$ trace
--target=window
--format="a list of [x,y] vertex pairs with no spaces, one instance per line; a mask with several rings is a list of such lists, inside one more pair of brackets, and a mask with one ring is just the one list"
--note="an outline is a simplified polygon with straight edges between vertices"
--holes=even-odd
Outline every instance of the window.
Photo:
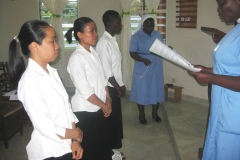
[[[73,27],[74,20],[78,18],[78,4],[77,0],[68,0],[68,1],[62,13],[62,21],[63,35],[65,35],[65,34],[69,28]],[[46,21],[50,24],[51,24],[51,14],[41,1],[40,0],[39,5],[40,19]],[[70,44],[67,43],[65,36],[64,39],[64,44],[65,48],[75,48],[77,46],[77,42],[73,35],[73,42]]]
[[[149,13],[152,11],[148,11],[148,9],[145,3],[145,0],[134,0],[131,9],[131,22],[132,34],[134,33],[136,28],[140,22],[141,20],[141,16],[145,14]],[[161,0],[158,7],[156,17],[157,15],[157,30],[162,34],[164,42],[166,43],[166,9],[167,5],[166,4],[166,0]]]

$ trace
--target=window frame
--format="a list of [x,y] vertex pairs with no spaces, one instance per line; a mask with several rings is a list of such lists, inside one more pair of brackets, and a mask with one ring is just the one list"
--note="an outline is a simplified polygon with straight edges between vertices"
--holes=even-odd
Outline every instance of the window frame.
[[[167,26],[167,0],[161,0],[159,3],[157,11],[156,10],[157,15],[157,25],[156,23],[157,31],[158,31],[162,34],[164,41],[164,43],[166,43],[167,35],[166,36]],[[132,17],[137,15],[141,17],[141,16],[145,14],[149,14],[151,11],[148,10],[146,5],[145,4],[145,0],[140,0],[141,5],[141,10],[131,10],[131,29],[133,25],[134,26],[137,24],[132,24],[135,22],[132,22]],[[162,21],[166,23],[158,23],[158,22]],[[133,9],[133,7],[137,7],[138,6],[132,6],[131,9]],[[133,35],[134,30],[132,28],[132,33]],[[165,15],[165,16],[160,15],[162,14]],[[138,1],[140,1],[139,0],[135,0]]]
[[[67,31],[63,29],[65,28],[69,28],[73,27],[73,24],[76,19],[76,18],[71,19],[69,18],[63,18],[62,16],[61,22],[63,30],[64,47],[64,49],[69,50],[67,49],[71,50],[76,48],[78,42],[75,39],[73,34],[72,38],[73,42],[70,44],[67,43],[66,40],[65,36],[64,36]],[[42,14],[42,3],[44,3],[40,0],[39,1],[39,16],[40,20],[41,20],[45,21],[51,25],[51,19],[45,20],[41,17],[43,17]],[[79,4],[78,0],[68,0],[68,2],[76,2],[77,4],[77,13],[76,17],[78,18],[79,12]],[[71,22],[68,24],[66,24],[66,22]]]

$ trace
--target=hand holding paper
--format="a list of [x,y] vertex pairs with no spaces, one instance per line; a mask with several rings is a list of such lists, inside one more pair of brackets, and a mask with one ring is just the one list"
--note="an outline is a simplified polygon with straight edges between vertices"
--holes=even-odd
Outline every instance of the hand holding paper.
[[150,51],[168,60],[169,60],[174,63],[188,70],[196,72],[198,72],[202,69],[196,68],[190,63],[185,59],[178,54],[174,51],[170,49],[170,48],[160,41],[161,40],[156,39],[154,43],[152,45],[150,49]]

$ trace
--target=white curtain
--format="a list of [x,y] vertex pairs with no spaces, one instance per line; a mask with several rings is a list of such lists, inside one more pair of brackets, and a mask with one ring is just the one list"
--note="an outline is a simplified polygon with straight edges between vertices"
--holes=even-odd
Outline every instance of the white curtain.
[[122,12],[122,20],[123,28],[121,34],[121,44],[120,48],[122,55],[122,67],[123,77],[123,81],[125,85],[127,90],[131,90],[132,74],[133,66],[132,64],[134,63],[132,58],[130,57],[129,50],[130,39],[132,34],[131,35],[131,30],[130,13],[130,9],[132,5],[133,0],[120,0]]
[[147,8],[148,8],[149,12],[149,13],[154,15],[155,25],[155,29],[157,29],[157,24],[156,26],[157,22],[157,19],[156,14],[160,1],[161,0],[145,0]]
[[66,67],[67,69],[66,62],[66,57],[64,53],[64,44],[62,28],[61,18],[61,14],[68,0],[41,0],[52,15],[51,23],[53,28],[55,29],[57,36],[57,42],[59,46],[59,55],[57,59],[52,64],[54,67],[58,69],[58,72],[62,80],[64,84],[66,81],[67,72]]

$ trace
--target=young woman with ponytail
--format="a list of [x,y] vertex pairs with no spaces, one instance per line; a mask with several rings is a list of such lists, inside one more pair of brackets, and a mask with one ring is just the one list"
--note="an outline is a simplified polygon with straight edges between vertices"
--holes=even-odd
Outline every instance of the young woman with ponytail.
[[70,44],[72,40],[72,31],[74,31],[74,36],[78,43],[76,50],[72,54],[69,60],[67,69],[69,73],[75,87],[75,93],[71,100],[72,104],[73,110],[79,121],[76,125],[83,130],[84,134],[84,139],[82,143],[82,146],[84,150],[83,160],[111,160],[111,149],[109,141],[109,137],[107,129],[106,117],[109,117],[111,110],[111,99],[108,90],[107,83],[107,79],[105,78],[103,69],[97,52],[93,48],[92,46],[96,45],[97,39],[97,28],[93,20],[87,17],[82,17],[75,20],[74,27],[70,29],[66,34],[66,38]]
[[[82,141],[83,134],[81,130],[74,125],[78,122],[78,120],[73,113],[70,105],[68,101],[68,95],[60,79],[56,69],[52,68],[48,63],[54,61],[58,55],[59,46],[56,42],[56,35],[54,30],[47,22],[36,20],[31,20],[23,24],[18,35],[11,41],[9,51],[9,64],[11,80],[17,83],[19,80],[18,87],[18,98],[22,103],[32,122],[34,128],[31,137],[31,139],[26,148],[29,160],[45,159],[46,160],[62,160],[81,159],[83,152],[80,142]],[[28,65],[25,71],[24,70],[25,66],[17,49],[18,42],[23,53],[28,59]]]

